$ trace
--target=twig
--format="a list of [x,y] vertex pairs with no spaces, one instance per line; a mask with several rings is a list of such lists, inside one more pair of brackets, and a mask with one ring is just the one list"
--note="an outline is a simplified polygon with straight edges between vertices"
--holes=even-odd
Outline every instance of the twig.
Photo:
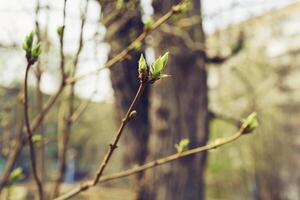
[[66,14],[66,10],[67,0],[64,0],[63,11],[63,18],[62,31],[60,35],[58,36],[60,36],[59,41],[60,39],[60,68],[63,81],[65,78],[65,64],[64,47],[64,38],[65,28]]
[[101,183],[104,182],[129,176],[138,173],[145,171],[145,170],[153,168],[176,160],[182,158],[196,154],[206,151],[218,148],[219,147],[232,142],[236,140],[243,135],[244,128],[242,126],[237,133],[230,137],[221,141],[222,142],[214,142],[210,144],[200,147],[195,148],[185,151],[181,153],[177,153],[166,157],[155,160],[139,166],[136,166],[130,169],[109,175],[103,176],[102,177],[99,182]]
[[68,199],[75,196],[83,191],[87,190],[87,189],[96,185],[99,181],[114,151],[117,147],[120,138],[127,123],[134,117],[135,113],[134,109],[139,99],[145,88],[147,82],[141,81],[140,85],[136,94],[119,128],[117,134],[113,143],[109,145],[109,148],[97,171],[93,180],[85,183],[80,186],[80,187],[76,188],[68,193],[61,196],[55,199],[56,200],[63,200]]
[[24,105],[25,123],[27,131],[27,136],[29,145],[30,153],[30,157],[33,175],[38,189],[39,199],[42,200],[44,199],[43,194],[43,187],[38,175],[36,167],[36,162],[34,145],[32,139],[33,134],[32,133],[30,125],[28,109],[28,76],[30,68],[32,64],[33,63],[28,62],[28,64],[26,68],[24,84]]
[[[218,141],[212,143],[204,146],[195,148],[179,153],[173,154],[169,156],[155,160],[139,166],[136,166],[130,169],[109,175],[103,176],[97,181],[100,183],[107,182],[112,180],[121,178],[125,177],[142,172],[149,169],[165,164],[182,158],[200,153],[206,151],[218,148],[219,147],[232,142],[236,140],[242,136],[244,134],[245,128],[244,126],[241,126],[236,134],[226,139],[222,140],[218,142]],[[55,199],[56,200],[65,200],[70,198],[73,197],[81,192],[90,188],[91,187],[95,186],[94,181],[96,180],[92,180],[75,188],[69,192]]]
[[[54,184],[53,193],[53,197],[55,197],[59,195],[60,183],[62,182],[64,173],[65,173],[66,153],[68,148],[69,140],[69,138],[71,134],[73,122],[71,119],[73,115],[74,111],[75,97],[75,83],[77,82],[73,82],[70,86],[70,93],[68,97],[68,114],[66,120],[66,125],[62,135],[61,141],[61,145],[59,149],[59,158],[58,163],[57,176]],[[79,45],[74,58],[73,64],[73,68],[71,73],[73,77],[76,73],[76,72],[78,65],[79,57],[83,47],[83,40],[84,28],[86,21],[86,17],[88,6],[88,0],[83,11],[81,18],[80,34],[79,39]],[[64,11],[64,17],[65,15],[65,9]]]

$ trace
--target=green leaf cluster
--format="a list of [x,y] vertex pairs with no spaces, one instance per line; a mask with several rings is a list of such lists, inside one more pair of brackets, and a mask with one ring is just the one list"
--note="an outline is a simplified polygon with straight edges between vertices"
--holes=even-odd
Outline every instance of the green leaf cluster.
[[146,73],[147,73],[147,64],[145,59],[142,53],[139,60],[139,64],[138,68],[139,74]]
[[13,181],[20,181],[24,179],[23,169],[20,167],[16,168],[10,173],[10,180]]
[[181,153],[187,150],[188,150],[190,142],[189,139],[183,139],[178,143],[180,144],[175,144],[175,147],[177,151],[177,153]]
[[30,62],[32,64],[37,61],[41,53],[41,45],[40,43],[34,44],[34,32],[32,32],[28,35],[27,35],[23,44],[22,47],[25,51],[26,53],[26,57],[29,63]]
[[246,118],[242,120],[242,126],[244,129],[243,133],[246,134],[253,132],[258,126],[259,124],[257,118],[257,114],[258,113],[254,112],[252,113]]
[[154,62],[150,67],[150,80],[159,80],[157,79],[168,77],[169,75],[162,73],[162,72],[168,61],[169,52],[167,52],[162,56],[161,56],[157,59]]
[[36,134],[32,136],[32,141],[34,144],[38,143],[42,140],[42,136],[38,134]]

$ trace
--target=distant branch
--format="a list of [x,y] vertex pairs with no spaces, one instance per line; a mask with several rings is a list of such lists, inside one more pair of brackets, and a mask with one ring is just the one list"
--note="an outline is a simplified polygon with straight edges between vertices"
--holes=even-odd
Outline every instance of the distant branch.
[[175,14],[180,12],[180,6],[187,0],[182,0],[176,5],[172,6],[172,8],[155,22],[150,29],[146,29],[126,48],[116,55],[106,63],[103,67],[89,72],[85,74],[74,77],[71,77],[67,79],[67,84],[71,84],[90,75],[92,75],[106,68],[110,68],[111,67],[115,64],[125,59],[128,54],[137,48],[138,45],[141,44],[150,33],[155,30],[163,24],[171,17]]

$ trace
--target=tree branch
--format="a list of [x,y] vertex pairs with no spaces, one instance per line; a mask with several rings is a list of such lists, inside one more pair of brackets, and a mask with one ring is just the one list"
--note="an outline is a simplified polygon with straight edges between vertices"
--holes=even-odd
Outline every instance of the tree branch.
[[30,157],[32,170],[34,178],[36,184],[38,189],[39,199],[42,200],[44,199],[43,194],[43,187],[41,182],[38,176],[38,174],[36,166],[35,149],[34,146],[32,139],[33,134],[30,126],[29,116],[28,107],[28,76],[30,68],[32,64],[33,63],[28,62],[28,64],[26,68],[24,84],[24,108],[25,124],[27,131],[27,136],[30,152]]
[[111,59],[102,67],[84,74],[82,75],[71,77],[66,80],[67,84],[72,84],[72,83],[84,78],[87,76],[92,75],[96,72],[98,72],[106,68],[110,68],[110,67],[126,58],[127,55],[131,52],[136,49],[137,45],[142,43],[145,39],[151,32],[155,30],[163,24],[171,17],[175,14],[179,13],[180,11],[180,6],[188,0],[182,0],[176,5],[172,6],[172,8],[165,14],[156,21],[150,29],[146,29],[126,48],[116,55]]
[[[237,133],[230,137],[226,139],[221,140],[217,140],[214,142],[210,144],[204,146],[191,149],[183,152],[170,155],[166,157],[155,160],[142,165],[133,167],[133,168],[101,177],[98,181],[99,182],[101,183],[125,177],[142,172],[149,169],[168,163],[185,157],[193,155],[210,150],[215,149],[224,145],[232,142],[236,140],[245,134],[245,129],[246,127],[242,125],[239,129]],[[69,199],[73,197],[81,192],[86,190],[96,185],[98,183],[94,184],[95,179],[90,181],[89,181],[75,188],[69,192],[55,199],[56,200],[64,200]]]
[[141,81],[140,85],[136,94],[119,128],[114,141],[112,145],[111,143],[109,146],[108,152],[107,152],[98,169],[93,180],[85,183],[80,186],[80,187],[76,188],[68,193],[57,198],[54,200],[63,200],[71,198],[84,191],[91,187],[95,186],[99,181],[114,151],[117,147],[120,138],[127,123],[133,118],[135,114],[134,110],[139,99],[145,88],[147,82]]

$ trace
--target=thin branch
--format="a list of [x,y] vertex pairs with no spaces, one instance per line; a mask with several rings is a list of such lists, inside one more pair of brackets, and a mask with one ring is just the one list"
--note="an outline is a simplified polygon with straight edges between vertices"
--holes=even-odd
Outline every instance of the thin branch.
[[[169,156],[155,160],[139,166],[136,166],[130,169],[109,175],[103,176],[97,181],[100,183],[107,182],[113,180],[125,177],[136,174],[155,167],[174,161],[182,158],[200,153],[210,150],[215,149],[224,145],[232,142],[244,135],[245,129],[246,128],[242,125],[239,129],[237,133],[226,139],[221,140],[217,140],[214,142],[210,144],[200,147],[195,148],[179,153],[173,154]],[[95,186],[94,181],[96,180],[91,180],[75,188],[69,192],[55,199],[56,200],[64,200],[69,199],[73,197],[81,192],[86,190],[90,188],[91,187]]]
[[28,109],[29,108],[28,103],[28,76],[30,68],[32,64],[29,61],[28,64],[26,68],[24,84],[24,108],[25,120],[25,124],[27,131],[27,136],[29,145],[30,153],[30,157],[32,170],[35,181],[36,184],[38,189],[39,199],[42,200],[44,199],[43,194],[43,187],[41,182],[38,176],[38,174],[36,166],[35,149],[34,146],[32,139],[33,134],[30,126],[29,114]]
[[65,30],[66,14],[66,10],[67,0],[64,0],[63,11],[63,18],[62,31],[60,35],[59,34],[60,38],[59,37],[60,41],[60,68],[63,81],[64,80],[66,75],[65,74],[65,64],[64,47],[64,36]]
[[205,54],[206,57],[205,58],[206,63],[211,64],[221,64],[225,62],[230,59],[236,55],[243,49],[245,41],[245,37],[243,32],[241,31],[236,42],[232,48],[231,53],[230,55],[224,56],[217,56],[209,57],[209,56]]
[[[53,197],[55,197],[59,195],[60,183],[62,182],[65,171],[66,154],[68,147],[69,142],[69,138],[71,134],[73,122],[71,119],[73,115],[74,111],[75,97],[75,83],[77,82],[73,82],[70,87],[70,92],[68,98],[68,113],[66,119],[66,123],[65,128],[62,135],[61,141],[61,145],[59,149],[59,158],[58,163],[57,176],[54,184],[53,193]],[[83,11],[81,18],[80,34],[79,39],[79,45],[74,57],[73,66],[72,73],[71,71],[72,76],[75,76],[77,70],[80,53],[82,52],[83,46],[83,39],[84,29],[86,21],[86,17],[88,6],[88,0]]]
[[66,80],[67,84],[72,84],[72,83],[84,78],[87,76],[92,75],[96,72],[103,70],[105,68],[110,68],[110,67],[126,58],[129,53],[136,49],[137,45],[137,44],[141,44],[150,33],[155,30],[163,24],[171,17],[175,14],[179,13],[180,11],[180,6],[187,0],[182,0],[176,5],[172,6],[172,8],[165,14],[156,21],[150,29],[146,29],[126,48],[116,55],[111,59],[102,67],[79,76],[75,77],[71,77]]
[[200,147],[195,148],[185,151],[181,153],[177,153],[166,157],[155,160],[139,166],[136,166],[130,169],[109,175],[103,176],[102,177],[99,182],[101,183],[103,182],[107,182],[112,180],[121,178],[125,177],[142,172],[144,171],[170,162],[173,161],[189,156],[211,150],[232,142],[236,140],[243,135],[244,129],[245,128],[241,127],[238,132],[231,136],[231,137],[221,140],[221,142],[217,142],[217,140],[214,142],[210,144]]
[[80,187],[76,188],[68,193],[57,198],[54,200],[63,200],[68,199],[75,196],[91,187],[95,186],[99,181],[114,151],[117,147],[120,138],[127,123],[133,118],[135,114],[134,110],[139,99],[145,88],[147,82],[141,81],[140,85],[136,94],[119,128],[114,141],[112,145],[111,143],[109,146],[108,152],[107,152],[98,169],[93,180],[89,182],[83,183]]

